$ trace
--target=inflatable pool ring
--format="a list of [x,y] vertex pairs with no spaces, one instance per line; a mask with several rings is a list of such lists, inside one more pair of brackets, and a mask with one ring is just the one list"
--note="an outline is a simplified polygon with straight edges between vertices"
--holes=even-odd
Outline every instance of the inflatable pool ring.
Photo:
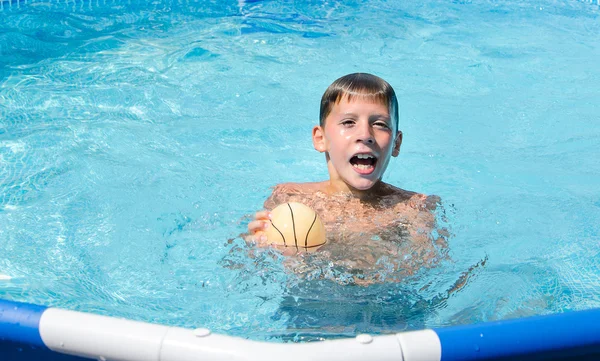
[[290,247],[305,251],[315,251],[326,243],[326,232],[323,224],[316,212],[304,204],[293,202],[278,205],[271,212],[271,223],[266,232],[268,244],[277,246]]

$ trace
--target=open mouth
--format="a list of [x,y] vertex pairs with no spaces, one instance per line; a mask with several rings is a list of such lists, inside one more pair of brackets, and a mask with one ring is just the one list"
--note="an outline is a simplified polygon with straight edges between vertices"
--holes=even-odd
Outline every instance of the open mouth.
[[356,154],[350,159],[350,163],[351,163],[355,171],[361,174],[369,174],[373,172],[375,168],[376,162],[377,164],[377,159],[374,155],[370,154]]

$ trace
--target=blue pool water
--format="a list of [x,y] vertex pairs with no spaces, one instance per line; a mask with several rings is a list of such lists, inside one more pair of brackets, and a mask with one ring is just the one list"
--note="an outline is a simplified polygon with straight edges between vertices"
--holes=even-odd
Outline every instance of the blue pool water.
[[[230,1],[38,1],[0,1],[0,272],[12,278],[0,281],[0,298],[187,327],[208,327],[216,332],[262,340],[303,340],[461,324],[600,307],[600,67],[600,9],[597,1],[375,1],[326,2]],[[272,186],[283,181],[317,181],[327,177],[323,157],[311,148],[310,130],[317,120],[320,95],[337,77],[355,71],[372,72],[388,80],[398,93],[404,142],[401,155],[391,163],[385,180],[403,188],[441,196],[445,221],[450,229],[448,259],[399,281],[365,287],[344,283],[347,273],[321,259],[314,259],[309,272],[289,273],[277,252],[251,250],[238,238],[253,211],[260,209]],[[478,263],[459,292],[447,292],[466,270]],[[374,266],[364,272],[386,272]]]

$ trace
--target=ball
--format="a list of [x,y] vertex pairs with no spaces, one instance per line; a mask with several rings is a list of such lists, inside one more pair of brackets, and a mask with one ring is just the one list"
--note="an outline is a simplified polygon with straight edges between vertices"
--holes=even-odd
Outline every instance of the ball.
[[267,242],[272,245],[288,247],[293,247],[298,250],[309,251],[313,251],[326,244],[326,232],[323,224],[316,212],[304,204],[293,202],[278,205],[271,212],[271,224],[266,230]]

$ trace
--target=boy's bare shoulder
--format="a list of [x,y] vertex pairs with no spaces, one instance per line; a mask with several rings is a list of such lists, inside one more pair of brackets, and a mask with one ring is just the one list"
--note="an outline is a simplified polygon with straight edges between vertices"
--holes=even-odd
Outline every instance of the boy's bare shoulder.
[[435,210],[441,201],[440,197],[436,195],[428,195],[412,191],[405,190],[389,184],[385,184],[384,191],[385,197],[390,197],[402,203],[406,203],[412,208],[432,210]]
[[263,205],[267,209],[271,209],[279,204],[289,202],[302,202],[307,195],[311,195],[321,190],[324,182],[296,183],[289,182],[291,183],[282,183],[273,187],[272,193]]
[[287,183],[282,183],[277,185],[273,188],[273,192],[299,193],[304,193],[302,194],[311,193],[321,190],[324,182],[318,182],[296,183],[289,182]]

